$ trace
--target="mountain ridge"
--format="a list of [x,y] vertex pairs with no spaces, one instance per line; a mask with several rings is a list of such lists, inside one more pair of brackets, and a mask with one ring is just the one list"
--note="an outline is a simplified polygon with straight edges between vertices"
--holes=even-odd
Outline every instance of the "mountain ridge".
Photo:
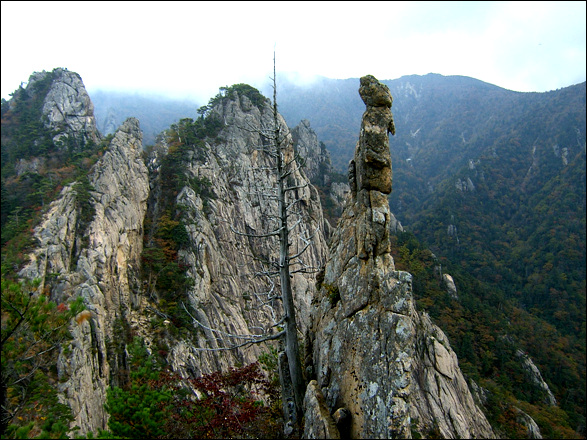
[[[227,200],[231,200],[239,194],[244,182],[247,182],[248,176],[240,174],[244,167],[238,165],[241,161],[233,161],[232,166],[228,166],[230,161],[228,158],[236,151],[235,147],[240,144],[242,139],[249,139],[241,134],[228,136],[229,139],[240,140],[236,143],[228,145],[224,145],[226,138],[215,138],[216,134],[220,128],[222,124],[217,124],[213,118],[202,124],[201,120],[186,119],[176,124],[172,125],[165,135],[164,142],[156,148],[149,152],[151,158],[147,160],[154,176],[158,173],[162,178],[159,184],[152,182],[147,185],[154,190],[158,185],[162,185],[161,190],[168,196],[154,200],[150,206],[156,207],[159,199],[159,204],[164,200],[168,200],[161,207],[160,214],[157,214],[158,221],[167,228],[158,232],[155,230],[152,234],[153,237],[157,237],[163,243],[167,242],[161,250],[175,256],[179,248],[169,247],[174,242],[169,239],[178,240],[176,244],[189,242],[190,240],[202,243],[206,241],[219,231],[219,225],[214,219],[213,213],[228,209],[227,207],[222,208],[223,204]],[[419,303],[424,304],[430,299],[434,297],[434,302],[430,310],[436,315],[441,317],[440,321],[443,326],[448,329],[451,335],[451,342],[456,343],[458,351],[466,354],[463,358],[459,355],[459,359],[464,359],[464,364],[468,367],[467,371],[473,375],[480,375],[484,381],[483,385],[491,384],[491,380],[499,380],[499,372],[492,371],[498,365],[514,377],[518,374],[523,374],[522,367],[523,363],[521,361],[516,364],[515,359],[517,359],[515,353],[516,345],[519,341],[512,341],[511,346],[503,346],[511,343],[508,335],[499,335],[493,342],[489,339],[485,340],[486,336],[481,334],[479,339],[474,339],[468,343],[474,346],[466,346],[467,339],[457,335],[461,329],[445,315],[438,315],[437,308],[444,307],[451,307],[455,315],[470,316],[465,306],[476,300],[475,295],[489,303],[499,305],[499,301],[504,301],[504,299],[487,292],[482,289],[472,289],[467,286],[470,282],[462,272],[453,272],[457,267],[448,265],[445,257],[441,254],[440,260],[434,256],[421,250],[411,241],[409,234],[405,235],[400,234],[395,238],[390,236],[391,244],[391,250],[394,254],[397,265],[402,268],[411,265],[410,271],[414,270],[414,294]],[[72,279],[84,273],[88,269],[88,265],[83,261],[90,261],[92,265],[97,265],[105,268],[100,270],[105,271],[113,282],[108,282],[103,285],[97,285],[99,290],[109,290],[106,285],[110,285],[118,289],[122,289],[121,294],[124,290],[124,294],[111,296],[112,298],[119,297],[131,312],[129,317],[130,330],[135,331],[142,328],[139,332],[143,337],[148,338],[149,333],[145,332],[146,326],[145,318],[135,314],[137,307],[140,311],[144,306],[145,298],[135,293],[129,296],[128,287],[123,286],[136,286],[132,288],[135,289],[137,285],[137,281],[144,275],[139,274],[136,267],[142,265],[136,261],[132,264],[125,263],[123,256],[127,253],[124,251],[114,259],[114,254],[106,253],[104,257],[97,258],[93,257],[86,260],[80,257],[91,249],[93,250],[86,255],[89,255],[100,248],[99,243],[104,240],[90,240],[91,248],[87,248],[88,243],[81,232],[88,227],[88,219],[94,218],[101,218],[101,216],[95,217],[97,212],[109,213],[103,217],[112,219],[112,215],[121,215],[120,219],[125,218],[122,206],[112,202],[120,198],[120,191],[127,187],[126,183],[112,186],[112,191],[113,199],[109,194],[111,191],[97,191],[96,184],[90,174],[89,186],[79,185],[71,187],[67,190],[63,190],[63,200],[71,200],[67,203],[62,203],[63,206],[69,206],[69,213],[64,217],[72,220],[64,224],[72,228],[72,233],[74,238],[68,238],[67,245],[63,247],[63,251],[55,252],[51,251],[51,255],[56,257],[47,260],[47,253],[45,253],[45,261],[51,261],[54,266],[62,265],[64,269],[67,268],[61,275],[56,277],[51,274],[56,274],[61,271],[51,271],[47,277],[46,288],[54,290],[56,294],[63,291],[64,288],[69,288],[67,282],[63,282],[68,278],[63,274],[72,271],[80,274],[74,276]],[[191,266],[193,270],[190,278],[198,280],[199,285],[204,286],[210,283],[214,284],[218,287],[222,284],[221,280],[226,276],[217,271],[219,266],[228,267],[232,264],[231,260],[237,260],[238,258],[229,258],[229,262],[221,264],[216,263],[211,266],[202,267],[202,262],[209,261],[217,261],[211,256],[221,247],[220,243],[230,243],[234,240],[228,239],[224,239],[208,247],[204,246],[193,252],[193,256],[189,256],[191,251],[183,254],[183,258],[187,261],[191,261]],[[29,161],[24,172],[19,175],[13,171],[12,174],[4,174],[8,168],[4,168],[7,164],[5,161],[5,144],[3,143],[3,213],[6,217],[3,216],[3,245],[5,242],[5,231],[4,226],[9,225],[18,224],[18,217],[19,212],[12,209],[4,210],[13,206],[14,201],[7,200],[4,183],[10,181],[4,180],[5,176],[11,175],[15,179],[26,179],[45,179],[46,175],[51,177],[46,180],[49,181],[54,180],[56,175],[47,165],[51,162],[46,159],[37,161],[38,153],[31,157],[26,157]],[[459,180],[455,183],[447,184],[447,188],[455,188],[457,200],[469,200],[466,198],[474,194],[478,194],[481,188],[478,180],[483,163],[480,164],[474,161],[471,168],[469,162],[465,162],[466,168],[471,174],[463,174],[458,176]],[[113,147],[108,145],[113,143],[114,139],[120,139],[125,137],[124,133],[138,133],[130,137],[136,139],[131,142],[124,141],[123,144],[134,145],[134,150],[142,150],[136,146],[141,144],[138,127],[138,123],[131,120],[124,123],[122,131],[117,135],[113,137],[107,137],[100,141],[101,145],[89,146],[91,148],[97,147],[95,158],[100,164],[105,162],[99,157],[114,157],[109,151]],[[584,160],[584,145],[583,148],[583,156],[581,156],[581,143],[578,144],[579,149],[578,154],[570,155],[570,146],[562,146],[558,150],[554,149],[549,145],[550,150],[559,163],[563,164],[566,156],[567,163],[562,169],[567,171],[567,180],[572,181],[576,180],[575,175],[581,178],[580,170],[581,158]],[[235,117],[237,121],[240,118],[250,118],[255,111],[255,105],[245,97],[237,97],[236,100],[225,101],[226,96],[220,95],[216,102],[223,102],[226,107],[226,111],[223,109],[221,115]],[[133,258],[136,260],[136,253],[141,247],[136,238],[136,231],[144,230],[146,238],[148,236],[147,231],[152,227],[146,224],[141,227],[133,227],[126,231],[126,228],[116,231],[112,230],[110,239],[115,240],[117,236],[120,241],[118,245],[112,246],[106,246],[109,250],[117,248],[124,249],[130,244],[129,238],[133,235],[132,244],[130,247],[134,249]],[[435,287],[429,289],[428,288],[434,284],[433,280],[438,278],[438,273],[445,274],[447,269],[452,274],[457,286],[451,292],[452,298],[449,302],[443,297],[433,295],[438,295]],[[115,362],[111,367],[114,371],[116,369],[115,365],[120,365],[124,363],[124,353],[116,351],[121,347],[116,348],[118,349],[110,348],[107,351],[102,348],[98,349],[98,357],[93,360],[95,367],[95,371],[101,370],[101,374],[106,374],[107,369],[104,360],[104,353],[110,353],[105,356]],[[100,319],[103,314],[102,312],[92,316],[88,324],[83,332],[87,340],[81,344],[82,350],[90,350],[91,346],[96,347],[95,341],[100,341],[100,337],[96,339],[95,330],[92,326],[102,326]],[[158,346],[158,350],[167,354],[171,352],[174,359],[173,364],[179,369],[183,368],[184,360],[189,358],[190,348],[184,345],[169,350],[172,347]],[[500,351],[494,351],[496,355],[504,358],[495,365],[495,360],[482,358],[477,360],[478,365],[481,366],[488,362],[490,369],[486,371],[477,372],[471,369],[472,362],[476,356],[481,356],[484,350],[493,350],[500,347]],[[546,373],[545,377],[548,382],[556,385],[557,396],[564,395],[565,389],[558,388],[564,385],[564,377],[556,378],[556,372],[551,368],[547,368],[550,364],[544,364],[544,360],[542,360],[543,365],[539,365],[541,370]],[[562,357],[558,359],[565,368],[564,373],[576,383],[580,383],[581,377],[575,378],[573,376],[577,372],[573,369],[578,366],[573,364],[576,361]],[[514,309],[507,308],[510,319],[515,325],[519,326],[520,317],[524,317],[524,310],[518,311]],[[147,257],[151,270],[155,269],[159,258],[155,249],[150,249],[154,252],[142,255],[142,257]],[[327,303],[332,305],[336,301],[336,293],[333,286],[329,284],[330,287],[326,286],[326,292]],[[78,200],[82,200],[88,196],[92,206],[98,208],[93,214],[90,212],[84,212],[81,208],[86,205],[80,203]],[[157,289],[159,293],[152,292],[153,295],[160,295],[160,299],[164,298],[169,293],[163,279],[161,279],[161,284],[157,285]],[[256,219],[249,217],[246,213],[250,212],[249,208],[242,208],[241,212],[245,214],[243,219],[248,226],[254,226]],[[457,237],[462,241],[465,237],[459,224],[451,224],[459,228],[447,228],[454,232],[458,231]],[[505,148],[510,144],[506,142],[501,144],[500,149],[496,150],[499,158],[509,149]],[[226,182],[230,186],[215,188],[210,186],[210,181],[219,182]],[[5,133],[5,120],[9,120],[5,105],[3,104],[3,136]],[[414,97],[419,91],[405,86],[404,90],[408,95]],[[489,393],[488,402],[492,399],[491,395],[499,396],[500,390],[492,387]],[[318,200],[318,193],[313,193],[308,199],[310,206]],[[222,319],[222,307],[218,307],[217,311],[211,313],[219,319]],[[581,399],[581,395],[577,394],[571,399],[571,403],[575,402],[580,405]],[[543,420],[539,420],[540,427],[548,432],[549,427]],[[521,407],[526,411],[530,411],[533,415],[537,414],[536,409],[526,406]],[[395,161],[393,145],[397,138],[392,138],[391,161]],[[576,304],[575,298],[571,297],[566,299],[569,306]],[[79,158],[79,164],[83,164],[87,163],[88,166],[94,166],[87,162],[88,158]],[[579,186],[577,194],[579,206],[581,202],[581,186]],[[200,296],[194,301],[206,303],[205,296]],[[106,175],[113,174],[110,172],[105,173],[101,172],[93,175],[97,176],[103,174],[102,178],[106,178]],[[198,319],[203,323],[210,324],[202,317],[206,315],[198,315]],[[220,364],[210,359],[210,365],[223,366],[222,361]],[[425,273],[423,270],[431,273],[429,281],[424,277]],[[537,354],[537,347],[532,347],[532,358]],[[566,206],[572,206],[575,199],[571,198],[566,204]],[[184,224],[182,222],[182,216],[187,216],[190,220]],[[122,332],[123,337],[120,342],[124,344],[123,339],[131,333]],[[533,187],[529,185],[532,181],[528,180],[526,187],[528,191]],[[499,408],[494,400],[489,407]],[[131,185],[145,179],[134,179],[133,183],[127,182]],[[483,395],[489,391],[481,389],[478,394]],[[217,306],[221,305],[216,299],[211,302]],[[169,309],[160,309],[159,312],[169,313]],[[79,222],[74,218],[85,218],[86,220]],[[119,313],[124,316],[124,308],[121,308]],[[219,174],[223,176],[227,172],[226,178],[218,178]],[[501,307],[506,309],[507,303],[503,302]],[[210,138],[200,138],[202,133]],[[496,419],[489,418],[492,423],[496,423]],[[310,136],[314,142],[319,138]],[[60,263],[60,258],[66,258],[63,263]],[[471,382],[470,386],[472,390],[476,389]],[[508,411],[513,411],[512,406],[508,406]],[[396,125],[398,119],[394,109],[394,117],[396,117]],[[75,144],[71,144],[68,148],[75,148]],[[421,260],[421,256],[425,256],[428,260]],[[68,284],[72,286],[77,285],[77,282]],[[105,347],[101,342],[96,346]],[[394,106],[399,103],[394,98]],[[231,216],[228,217],[240,218],[243,216]],[[317,152],[322,149],[317,145]],[[166,216],[160,217],[161,213],[165,213]],[[428,290],[421,290],[424,285]],[[235,314],[232,307],[230,314]],[[117,269],[113,272],[110,272],[111,268]],[[580,259],[581,253],[580,248],[578,254]],[[243,301],[247,301],[243,293]],[[578,236],[579,243],[583,240]],[[440,287],[441,295],[444,288]],[[217,292],[211,297],[216,298]],[[564,148],[567,148],[567,153],[564,153]],[[33,187],[37,192],[39,187]],[[3,270],[5,260],[3,255]],[[532,326],[537,322],[531,321]],[[243,302],[239,298],[237,303]],[[128,160],[123,160],[124,163],[128,163]],[[56,221],[55,225],[59,224],[64,225]],[[63,234],[54,234],[57,237]],[[571,389],[567,392],[576,392]],[[298,296],[305,297],[303,293]],[[189,369],[185,369],[184,372],[187,373]],[[488,375],[489,381],[487,379],[484,375]],[[317,207],[314,212],[319,212]],[[242,306],[243,311],[247,306]],[[467,349],[472,352],[467,354]],[[119,176],[124,180],[125,176]],[[427,228],[431,231],[435,228]],[[178,324],[174,320],[174,326]],[[552,409],[552,415],[556,409]],[[153,208],[152,212],[158,211]],[[530,210],[527,212],[531,213],[534,211]],[[508,349],[512,352],[510,356]],[[185,229],[181,228],[182,223]],[[429,284],[425,285],[424,280]],[[141,291],[140,287],[136,292]],[[137,151],[132,154],[137,155]],[[567,167],[571,163],[571,168]],[[146,184],[141,186],[146,188]],[[323,228],[328,228],[325,224]],[[195,225],[195,230],[191,225]],[[109,262],[104,265],[104,261]],[[178,265],[176,269],[181,269]],[[311,283],[307,283],[309,288]],[[577,419],[573,419],[574,424]],[[428,429],[432,426],[428,424]],[[493,156],[490,155],[486,160]],[[192,365],[192,370],[195,366],[196,365]],[[529,400],[536,403],[533,399]],[[522,410],[514,405],[515,408]],[[40,166],[34,165],[40,163]],[[144,175],[144,172],[138,174]],[[129,176],[133,173],[127,173]],[[64,234],[66,237],[70,234]],[[91,238],[92,234],[87,236]],[[455,238],[455,235],[449,236]],[[566,399],[568,405],[569,399]],[[155,194],[156,190],[151,193]],[[554,353],[559,356],[558,352]],[[520,402],[518,405],[523,406]],[[582,174],[584,177],[584,169]],[[186,185],[186,177],[188,185]],[[146,264],[144,260],[142,264]],[[239,295],[231,295],[235,297]],[[113,310],[117,310],[115,306]],[[557,192],[553,191],[554,195]],[[539,195],[534,196],[539,198]],[[118,224],[118,221],[113,222]],[[232,284],[229,281],[228,285]],[[480,352],[479,348],[483,349]],[[553,336],[546,336],[550,338]],[[218,121],[222,120],[221,117]],[[73,157],[79,157],[74,155]]]

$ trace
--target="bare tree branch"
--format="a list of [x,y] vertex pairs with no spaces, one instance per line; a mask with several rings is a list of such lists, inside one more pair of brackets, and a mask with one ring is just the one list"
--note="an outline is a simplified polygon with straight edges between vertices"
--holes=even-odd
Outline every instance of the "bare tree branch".
[[[224,336],[236,339],[246,339],[246,341],[239,344],[236,344],[229,347],[207,348],[203,348],[195,347],[196,350],[203,351],[221,351],[232,350],[253,344],[257,344],[281,338],[285,333],[285,329],[279,332],[274,334],[250,335],[237,335],[233,334],[209,327],[203,324],[190,313],[182,301],[182,307],[194,322],[203,328],[211,332],[220,334]],[[219,340],[223,340],[220,337]]]
[[281,228],[277,230],[264,234],[256,234],[246,233],[239,231],[235,230],[230,224],[230,228],[232,232],[238,235],[243,236],[257,238],[266,238],[274,236],[279,236],[279,235]]

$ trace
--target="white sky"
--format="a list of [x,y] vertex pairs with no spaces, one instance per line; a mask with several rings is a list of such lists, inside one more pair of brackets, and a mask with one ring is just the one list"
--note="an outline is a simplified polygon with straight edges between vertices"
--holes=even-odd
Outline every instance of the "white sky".
[[274,48],[276,52],[278,79],[281,72],[295,72],[299,81],[309,81],[315,74],[331,78],[356,78],[370,73],[380,80],[398,78],[403,75],[435,73],[470,76],[511,90],[544,92],[586,81],[586,2],[441,2],[268,2],[49,2],[1,1],[1,97],[5,99],[34,72],[63,66],[79,74],[90,93],[95,89],[140,90],[176,97],[194,98],[203,104],[216,95],[219,87],[244,82],[260,88],[272,74]]

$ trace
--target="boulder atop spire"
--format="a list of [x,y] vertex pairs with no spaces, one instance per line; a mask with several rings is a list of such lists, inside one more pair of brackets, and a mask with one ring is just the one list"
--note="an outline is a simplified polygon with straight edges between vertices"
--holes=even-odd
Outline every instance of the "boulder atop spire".
[[357,255],[364,260],[371,257],[388,256],[390,251],[389,233],[391,217],[387,195],[392,191],[392,180],[391,157],[389,146],[389,133],[395,134],[395,128],[391,111],[392,99],[389,88],[370,75],[360,78],[359,94],[366,105],[366,110],[363,114],[359,139],[356,146],[354,159],[349,163],[349,184],[351,188],[353,213],[357,220],[351,225],[356,232]]
[[[425,313],[416,311],[412,288],[412,275],[403,271],[396,271],[391,252],[390,230],[392,219],[387,196],[391,191],[391,159],[388,133],[395,131],[391,111],[392,98],[387,87],[371,76],[361,77],[359,93],[366,105],[354,159],[349,165],[349,179],[352,191],[330,242],[330,255],[325,266],[320,289],[313,302],[310,325],[306,338],[306,369],[312,381],[307,389],[305,402],[306,424],[304,438],[340,438],[410,438],[414,435],[424,438],[439,431],[441,438],[495,438],[492,428],[473,398],[447,338]],[[346,416],[343,420],[338,417],[343,410]]]
[[359,140],[355,151],[354,162],[356,170],[356,190],[361,191],[362,189],[379,191],[385,194],[391,193],[392,172],[391,167],[391,157],[389,149],[389,133],[395,134],[395,128],[391,108],[393,100],[388,87],[380,82],[370,74],[360,79],[359,93],[366,106],[366,110],[363,115]]

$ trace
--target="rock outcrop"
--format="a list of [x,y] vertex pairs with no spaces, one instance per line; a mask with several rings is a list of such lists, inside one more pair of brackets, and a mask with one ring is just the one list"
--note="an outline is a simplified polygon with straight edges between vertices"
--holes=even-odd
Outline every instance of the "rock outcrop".
[[325,232],[327,238],[329,238],[331,233],[331,225],[336,223],[342,212],[346,200],[346,196],[350,189],[348,183],[340,181],[342,174],[334,172],[332,165],[330,154],[323,143],[319,142],[316,134],[311,127],[309,120],[303,119],[298,125],[291,130],[295,151],[299,156],[303,164],[302,171],[317,188],[320,192],[322,198],[321,200],[327,222]]
[[[261,274],[269,268],[260,265],[258,260],[279,255],[279,247],[270,239],[257,240],[237,233],[260,234],[270,229],[276,202],[274,198],[261,196],[270,192],[276,181],[275,175],[268,171],[273,159],[264,150],[266,129],[274,121],[270,103],[254,104],[246,95],[236,93],[221,100],[210,111],[219,123],[219,134],[202,144],[184,147],[183,155],[173,171],[186,183],[175,193],[177,212],[171,213],[185,227],[186,237],[177,255],[193,285],[177,303],[185,305],[192,323],[179,331],[170,322],[153,324],[162,314],[157,295],[142,278],[142,258],[146,220],[157,222],[160,217],[159,200],[161,161],[173,150],[164,144],[155,148],[146,165],[139,121],[132,117],[121,125],[88,175],[87,187],[77,181],[63,188],[59,196],[50,206],[34,233],[37,245],[30,255],[30,262],[20,273],[21,277],[41,279],[40,289],[58,304],[82,296],[87,310],[71,323],[72,342],[62,349],[57,367],[60,380],[58,387],[62,401],[72,408],[74,419],[71,426],[80,426],[81,435],[107,428],[108,415],[104,408],[107,387],[121,385],[125,379],[128,357],[126,346],[133,336],[139,336],[152,352],[164,346],[167,363],[180,375],[192,377],[256,361],[264,347],[255,346],[232,350],[225,350],[243,341],[240,336],[258,334],[272,325],[280,312],[280,303],[274,299],[260,306],[256,295],[271,292],[274,284]],[[325,263],[327,248],[323,232],[325,224],[317,191],[298,167],[294,167],[287,184],[297,189],[290,194],[297,199],[291,212],[291,252],[296,254],[308,245],[297,269],[319,268]],[[58,141],[69,135],[88,140],[97,134],[84,118],[56,117],[73,113],[66,109],[91,109],[80,90],[67,95],[66,77],[76,79],[76,75],[61,71],[62,80],[53,79],[48,94],[43,110],[55,126]],[[315,293],[316,274],[310,270],[292,271],[299,329],[304,332],[309,321],[310,303]],[[285,160],[294,158],[292,138],[282,117],[278,117],[285,140]],[[204,182],[211,182],[203,192]]]
[[305,427],[304,438],[336,439],[340,439],[340,433],[333,417],[331,417],[323,395],[318,388],[317,382],[313,379],[308,385],[304,401]]
[[541,439],[543,438],[540,430],[538,426],[534,420],[526,413],[518,408],[514,408],[517,414],[517,421],[521,424],[526,427],[527,431],[527,438],[534,439]]
[[[323,396],[330,414],[342,409],[350,412],[350,423],[340,430],[341,438],[409,438],[416,434],[426,437],[433,434],[446,438],[494,438],[493,431],[480,409],[476,406],[447,338],[428,316],[416,311],[412,291],[412,277],[409,273],[395,270],[390,251],[389,232],[392,218],[387,198],[391,190],[391,161],[388,135],[394,131],[391,109],[392,99],[388,89],[371,76],[362,77],[359,92],[366,105],[354,159],[349,167],[350,196],[333,237],[320,291],[315,299],[310,330],[307,337],[307,371],[317,382],[307,390],[306,400],[320,402]],[[310,426],[305,432],[306,438],[316,438]],[[305,419],[316,419],[316,413],[307,415]]]
[[324,186],[328,185],[332,169],[330,154],[323,144],[320,143],[316,134],[311,128],[310,123],[307,119],[303,119],[298,125],[291,130],[292,138],[295,150],[304,160],[304,171],[309,180],[315,184]]
[[112,342],[122,337],[115,328],[117,321],[131,322],[141,303],[137,288],[141,261],[143,223],[149,187],[147,169],[142,159],[142,137],[138,120],[131,118],[119,128],[102,158],[97,162],[88,178],[92,186],[90,203],[94,211],[93,219],[86,225],[80,220],[81,214],[77,201],[78,189],[76,182],[64,188],[59,198],[52,203],[42,222],[34,231],[39,244],[31,256],[31,263],[20,272],[23,277],[42,279],[41,289],[49,291],[52,300],[59,303],[82,296],[90,316],[72,326],[73,341],[60,357],[58,368],[61,381],[59,388],[65,400],[72,409],[74,417],[73,426],[79,425],[83,432],[106,428],[107,415],[104,409],[107,388],[111,383],[111,366],[115,371],[119,361],[111,348]]
[[36,72],[30,76],[27,89],[34,90],[37,83],[44,81],[51,82],[43,104],[42,113],[45,118],[45,127],[58,133],[53,138],[55,144],[80,150],[90,141],[97,142],[99,138],[94,112],[94,107],[79,74],[61,68],[57,68],[50,72]]
[[544,394],[543,400],[545,404],[552,406],[556,406],[557,402],[555,397],[547,384],[544,380],[539,370],[529,356],[521,350],[516,350],[516,355],[521,362],[528,378],[529,382]]

